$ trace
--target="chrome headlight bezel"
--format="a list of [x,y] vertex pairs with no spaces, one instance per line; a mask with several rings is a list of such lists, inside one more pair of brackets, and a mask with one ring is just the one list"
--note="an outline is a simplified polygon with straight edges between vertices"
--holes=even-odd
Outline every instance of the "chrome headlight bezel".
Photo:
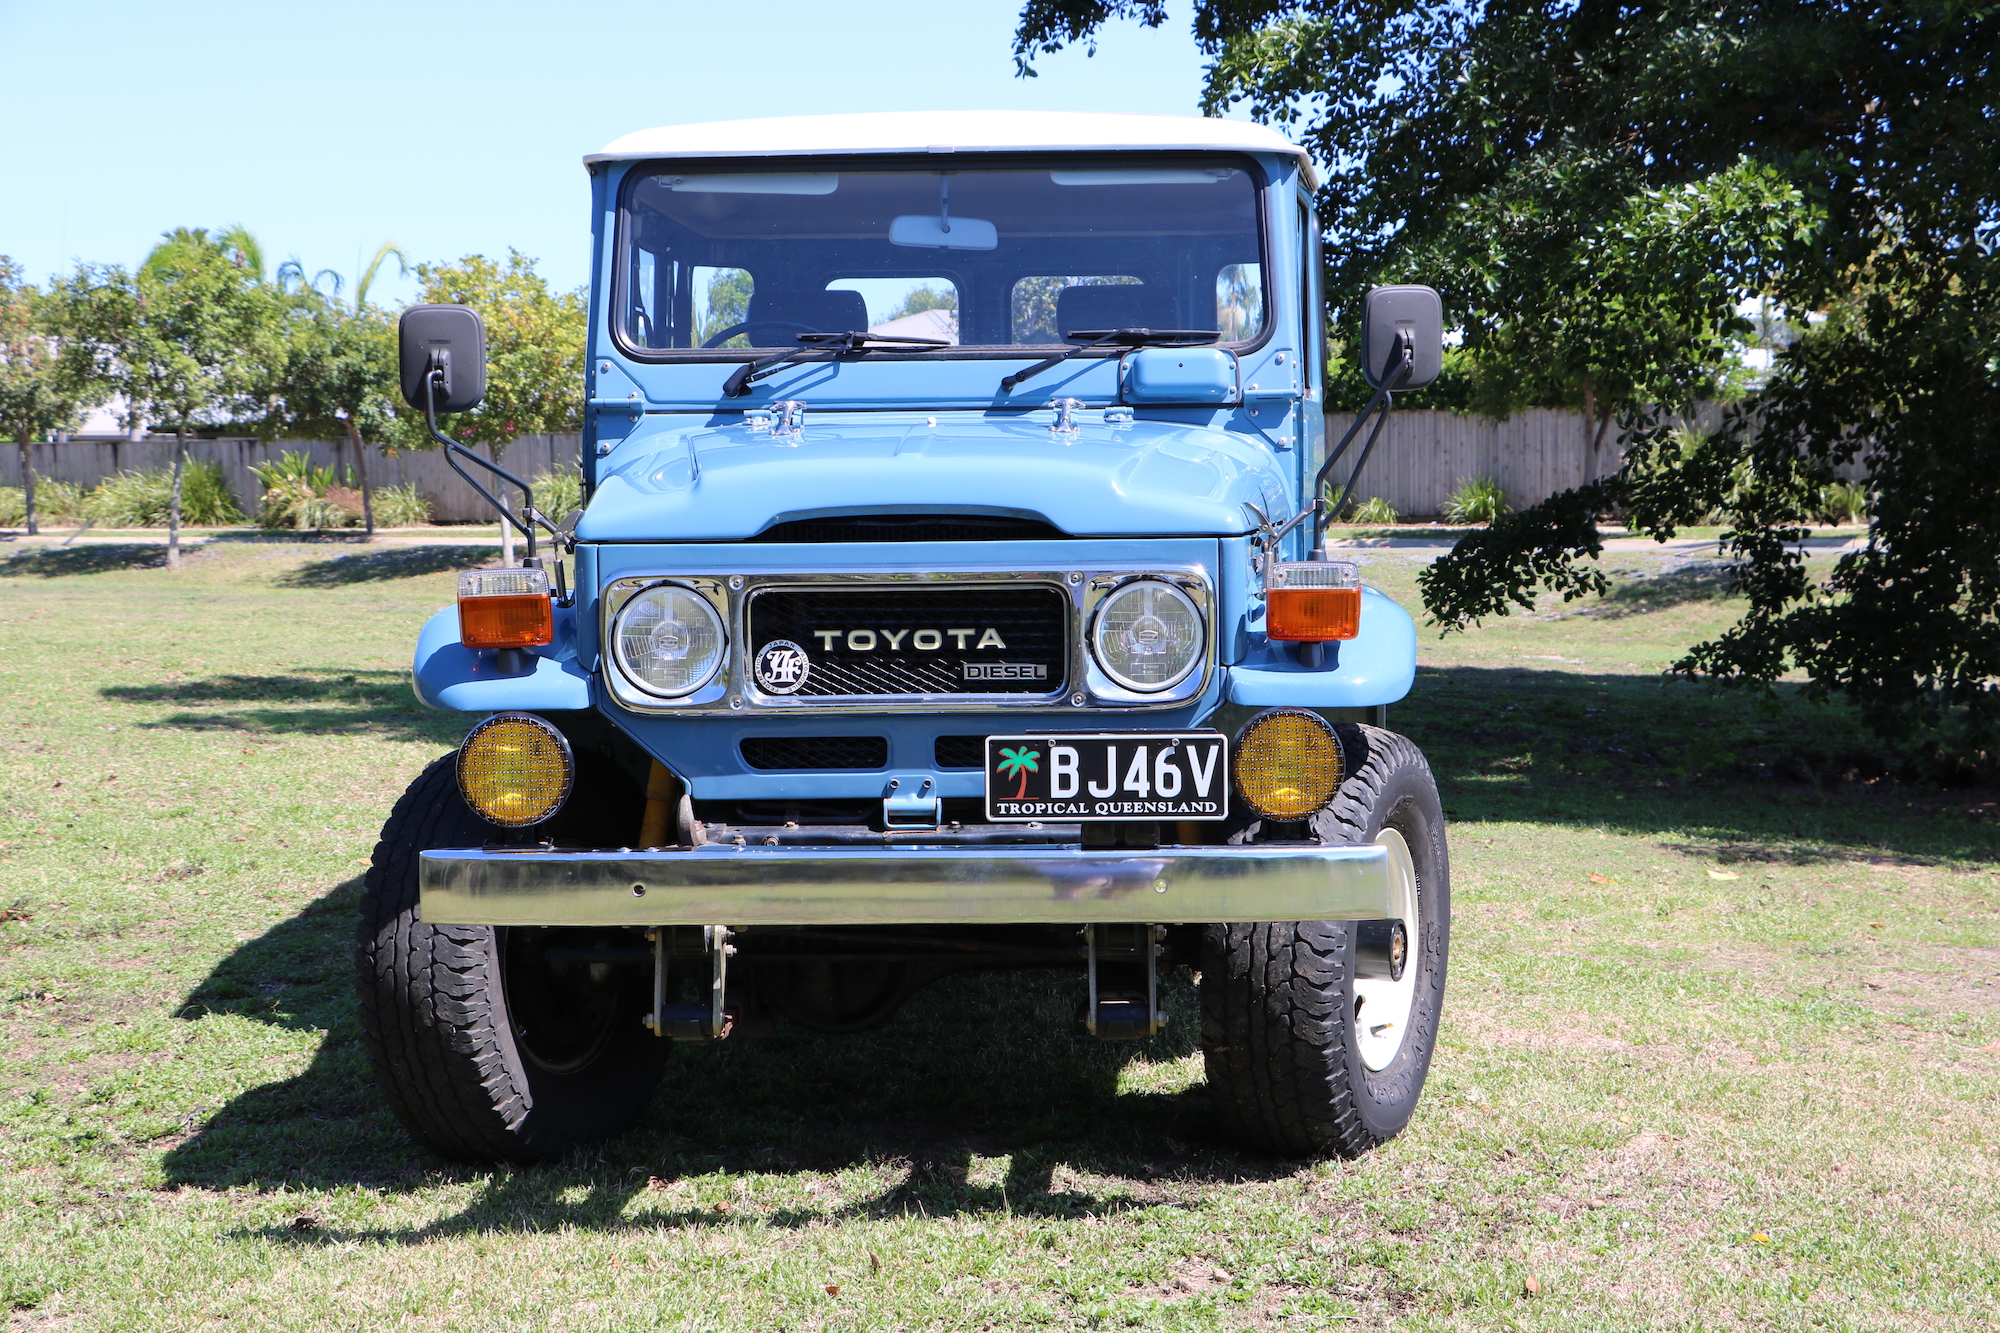
[[[607,617],[605,651],[621,683],[639,692],[642,698],[662,702],[688,701],[716,684],[730,658],[731,643],[727,602],[719,603],[714,591],[691,581],[661,579],[629,590]],[[645,680],[635,667],[628,664],[622,642],[625,625],[630,616],[654,594],[681,593],[709,619],[718,645],[704,673],[679,689],[665,690]]]
[[[1096,668],[1120,688],[1142,696],[1156,696],[1171,692],[1204,664],[1207,653],[1209,636],[1208,618],[1202,602],[1172,582],[1158,577],[1139,576],[1122,582],[1098,600],[1092,612],[1086,636],[1090,653]],[[1103,644],[1107,615],[1122,599],[1150,591],[1162,594],[1185,611],[1193,630],[1193,640],[1185,659],[1169,678],[1156,682],[1138,682],[1114,667]]]

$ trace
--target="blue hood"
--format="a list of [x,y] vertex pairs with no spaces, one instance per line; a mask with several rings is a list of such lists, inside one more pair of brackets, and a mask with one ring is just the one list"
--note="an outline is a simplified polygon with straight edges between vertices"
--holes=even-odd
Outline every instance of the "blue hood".
[[1187,536],[1240,534],[1248,529],[1245,501],[1277,515],[1292,512],[1280,460],[1259,442],[1209,427],[1143,419],[1113,426],[1089,419],[1071,436],[1052,433],[1049,414],[975,418],[941,414],[933,427],[924,416],[809,414],[797,442],[736,425],[683,426],[652,417],[598,464],[598,487],[576,534],[584,541],[730,540],[750,538],[775,523],[804,518],[873,513],[975,513],[1040,519],[1073,536]]

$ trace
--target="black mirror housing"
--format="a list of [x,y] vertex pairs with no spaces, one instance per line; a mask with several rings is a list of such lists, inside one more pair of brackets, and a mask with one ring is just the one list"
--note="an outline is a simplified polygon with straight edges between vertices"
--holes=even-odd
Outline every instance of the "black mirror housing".
[[436,414],[463,412],[477,406],[483,399],[486,382],[486,358],[483,322],[477,311],[465,305],[416,305],[404,310],[399,322],[400,386],[404,399],[421,412],[427,405],[426,381],[434,367],[443,371],[443,384],[432,391]]
[[1416,284],[1375,287],[1366,294],[1363,307],[1362,370],[1370,388],[1380,388],[1394,377],[1403,360],[1398,335],[1408,336],[1413,372],[1393,389],[1401,391],[1423,388],[1436,380],[1442,370],[1443,318],[1441,297],[1434,289]]

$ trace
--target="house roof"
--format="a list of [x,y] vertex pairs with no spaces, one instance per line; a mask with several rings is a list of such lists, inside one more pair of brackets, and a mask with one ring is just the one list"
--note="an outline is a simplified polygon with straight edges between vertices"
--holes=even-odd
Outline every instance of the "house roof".
[[1019,151],[1156,150],[1240,151],[1282,154],[1298,159],[1309,185],[1314,179],[1307,153],[1273,130],[1250,122],[1213,118],[1042,111],[950,111],[841,114],[712,122],[658,127],[622,136],[583,160],[588,164],[648,158],[746,157],[878,153],[934,153]]

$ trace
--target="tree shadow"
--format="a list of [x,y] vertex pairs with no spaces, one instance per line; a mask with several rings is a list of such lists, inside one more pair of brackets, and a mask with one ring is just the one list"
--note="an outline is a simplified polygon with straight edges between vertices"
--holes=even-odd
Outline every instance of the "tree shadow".
[[416,700],[406,671],[327,668],[301,668],[281,674],[259,675],[226,674],[197,680],[103,687],[97,692],[107,700],[139,704],[233,704],[255,702],[268,706],[179,713],[137,724],[141,728],[199,731],[226,730],[269,733],[350,734],[363,732],[405,739],[454,740],[463,721],[425,708]]
[[1724,600],[1736,595],[1736,577],[1730,566],[1699,561],[1643,578],[1619,580],[1601,602],[1569,613],[1595,619],[1619,619],[1666,610],[1695,602]]
[[[1249,1156],[1214,1142],[1204,1088],[1119,1093],[1120,1073],[1142,1054],[1153,1062],[1182,1060],[1197,1048],[1198,1020],[1192,984],[1181,976],[1168,989],[1169,1031],[1145,1043],[1098,1042],[1073,1030],[1082,977],[1043,972],[949,977],[920,993],[884,1028],[851,1036],[821,1036],[784,1025],[771,1039],[677,1046],[648,1114],[627,1134],[536,1167],[474,1167],[444,1163],[407,1139],[373,1088],[354,1011],[350,960],[360,880],[348,881],[219,962],[176,1011],[187,1022],[222,1013],[325,1037],[304,1072],[240,1093],[165,1154],[162,1167],[170,1186],[322,1189],[353,1185],[400,1192],[450,1179],[484,1186],[463,1211],[426,1225],[354,1231],[308,1223],[245,1232],[307,1245],[357,1239],[416,1245],[445,1236],[570,1226],[603,1230],[747,1224],[796,1228],[850,1217],[1008,1212],[1074,1217],[1184,1204],[1198,1183],[1289,1177],[1300,1164]],[[821,1176],[859,1168],[888,1183],[819,1205],[764,1209],[733,1194],[719,1207],[686,1197],[709,1188],[709,1177]],[[979,1159],[1010,1159],[995,1178]]]
[[[17,552],[0,561],[0,577],[12,578],[27,577],[56,578],[91,574],[165,568],[167,550],[163,544],[103,543],[71,547],[52,546]],[[188,550],[183,557],[192,557],[197,552]]]
[[438,545],[359,553],[310,562],[275,579],[278,586],[292,588],[326,588],[415,577],[494,565],[499,559],[498,547],[455,545]]
[[1421,667],[1408,700],[1391,708],[1390,725],[1424,748],[1452,821],[1543,822],[1674,837],[1692,856],[1730,852],[1804,861],[1871,854],[1873,848],[1931,860],[2000,858],[2000,828],[1971,816],[1979,795],[1942,789],[1926,781],[1915,762],[1903,767],[1843,704],[1814,704],[1793,684],[1764,693],[1664,678],[1523,668]]

